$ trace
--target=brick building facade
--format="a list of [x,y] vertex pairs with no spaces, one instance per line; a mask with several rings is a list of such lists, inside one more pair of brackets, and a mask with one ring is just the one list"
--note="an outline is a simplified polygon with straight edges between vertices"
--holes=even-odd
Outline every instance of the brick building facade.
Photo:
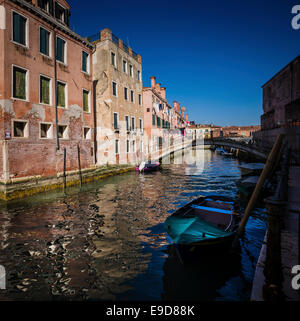
[[300,123],[300,56],[298,56],[287,65],[262,86],[263,92],[263,109],[264,113],[261,117],[261,126],[262,130],[272,129],[286,126],[295,125]]
[[93,118],[92,66],[91,61],[93,47],[88,41],[71,31],[68,25],[70,7],[65,0],[34,0],[30,1],[16,0],[6,0],[0,6],[0,148],[0,175],[2,180],[27,176],[49,176],[63,171],[63,149],[66,148],[66,171],[78,169],[77,146],[81,148],[81,168],[93,167],[94,163]]
[[138,163],[143,159],[144,149],[144,116],[142,90],[142,73],[141,56],[137,54],[120,39],[113,34],[110,29],[103,29],[94,42],[96,48],[93,58],[93,76],[95,83],[95,92],[97,128],[97,154],[98,164],[105,164],[110,163],[115,164]]

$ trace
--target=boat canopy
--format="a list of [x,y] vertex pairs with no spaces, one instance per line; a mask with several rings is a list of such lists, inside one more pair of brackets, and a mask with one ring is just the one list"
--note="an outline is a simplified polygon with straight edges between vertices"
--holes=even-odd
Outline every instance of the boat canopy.
[[206,221],[198,217],[194,216],[191,217],[169,216],[165,222],[165,227],[168,233],[172,239],[176,244],[188,244],[206,240],[210,239],[226,237],[232,234],[232,232],[226,232],[213,225]]

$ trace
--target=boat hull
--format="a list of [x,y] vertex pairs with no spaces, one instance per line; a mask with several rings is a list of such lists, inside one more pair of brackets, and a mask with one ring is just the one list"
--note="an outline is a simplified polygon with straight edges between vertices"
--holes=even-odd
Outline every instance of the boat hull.
[[230,235],[222,238],[218,238],[208,241],[201,242],[197,243],[187,244],[174,244],[179,256],[183,263],[197,259],[200,259],[207,256],[213,256],[230,251],[231,250],[233,241],[237,233],[233,233]]

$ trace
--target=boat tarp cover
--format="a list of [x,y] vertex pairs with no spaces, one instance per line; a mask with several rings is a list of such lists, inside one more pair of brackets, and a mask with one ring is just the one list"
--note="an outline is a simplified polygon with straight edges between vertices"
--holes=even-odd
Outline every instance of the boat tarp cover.
[[192,243],[211,239],[218,238],[226,237],[232,234],[232,232],[226,232],[198,217],[189,217],[169,216],[165,222],[165,227],[168,233],[174,242],[178,244],[188,244]]

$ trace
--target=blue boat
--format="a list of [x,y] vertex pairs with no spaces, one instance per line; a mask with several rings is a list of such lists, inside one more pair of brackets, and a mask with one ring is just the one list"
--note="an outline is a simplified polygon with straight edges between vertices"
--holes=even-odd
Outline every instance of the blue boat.
[[227,197],[217,196],[212,196],[206,197],[202,196],[182,207],[166,219],[165,223],[165,229],[175,245],[180,258],[183,262],[204,254],[214,254],[218,251],[224,251],[230,247],[235,236],[240,216],[237,204]]

